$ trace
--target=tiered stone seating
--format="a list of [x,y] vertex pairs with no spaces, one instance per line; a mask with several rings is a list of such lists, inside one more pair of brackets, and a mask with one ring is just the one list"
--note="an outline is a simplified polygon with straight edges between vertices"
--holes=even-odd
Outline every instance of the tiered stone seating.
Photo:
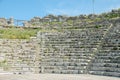
[[69,26],[64,25],[65,28],[61,29],[59,28],[55,28],[61,30],[52,30],[40,32],[38,32],[37,38],[29,40],[16,40],[0,39],[0,69],[13,72],[16,74],[17,73],[21,74],[24,73],[48,73],[69,74],[87,74],[87,73],[99,75],[111,76],[115,76],[120,77],[120,25],[118,20],[118,22],[114,21],[115,22],[102,21],[97,23],[97,25],[93,25],[96,23],[90,22],[86,24],[85,26],[86,22],[80,26],[79,21],[73,25],[70,24]]
[[73,74],[88,73],[89,69],[89,65],[91,64],[91,61],[94,56],[94,53],[97,49],[102,38],[103,38],[103,34],[107,31],[106,30],[109,26],[105,24],[105,25],[99,28],[95,28],[94,26],[88,27],[82,27],[81,30],[79,26],[79,29],[68,29],[64,30],[61,32],[42,32],[37,35],[39,35],[40,43],[40,55],[41,59],[40,66],[40,73],[56,73],[69,74]]
[[2,39],[4,40],[0,40],[0,54],[1,54],[0,56],[2,60],[1,59],[2,66],[5,72],[6,71],[10,71],[16,74],[16,73],[20,74],[25,73],[29,73],[27,72],[33,73],[35,72],[35,68],[36,54],[37,50],[36,52],[36,45],[33,40],[32,42],[31,40],[31,42],[27,40],[14,40]]
[[118,23],[117,23],[113,25],[103,40],[103,41],[100,48],[99,52],[96,54],[95,59],[92,64],[91,67],[90,73],[93,74],[100,75],[111,76],[115,76],[120,77],[120,24]]

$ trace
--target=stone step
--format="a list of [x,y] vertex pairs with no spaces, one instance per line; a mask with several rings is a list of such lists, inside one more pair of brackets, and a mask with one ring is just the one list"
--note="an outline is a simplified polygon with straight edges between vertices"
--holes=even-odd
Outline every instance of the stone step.
[[89,71],[90,74],[99,75],[107,76],[111,76],[120,77],[120,73],[115,72],[111,72],[99,71]]
[[92,68],[91,66],[91,71],[100,71],[113,72],[119,72],[120,74],[120,68],[114,67],[101,67],[93,66]]
[[91,67],[92,66],[101,67],[115,67],[120,68],[120,64],[118,63],[92,63]]

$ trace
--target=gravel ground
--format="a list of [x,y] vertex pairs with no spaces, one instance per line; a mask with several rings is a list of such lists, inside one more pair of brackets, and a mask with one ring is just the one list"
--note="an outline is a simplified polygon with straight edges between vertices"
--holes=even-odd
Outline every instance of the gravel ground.
[[112,77],[100,76],[94,75],[80,74],[32,74],[20,75],[6,74],[0,74],[0,80],[120,80],[120,78],[116,77]]

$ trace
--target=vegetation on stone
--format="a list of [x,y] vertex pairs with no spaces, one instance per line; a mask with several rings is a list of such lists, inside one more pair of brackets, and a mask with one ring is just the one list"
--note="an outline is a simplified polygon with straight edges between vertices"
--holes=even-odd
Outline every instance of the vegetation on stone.
[[0,38],[4,39],[2,38],[9,39],[28,39],[33,36],[35,36],[40,29],[31,29],[17,28],[6,28],[4,29],[0,29]]

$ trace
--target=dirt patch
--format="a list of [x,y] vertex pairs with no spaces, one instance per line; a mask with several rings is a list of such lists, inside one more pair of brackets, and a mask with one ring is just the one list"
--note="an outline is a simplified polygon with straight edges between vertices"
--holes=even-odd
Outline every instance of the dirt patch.
[[78,74],[30,74],[20,75],[6,74],[8,75],[4,74],[0,74],[0,80],[120,80],[120,78],[116,77],[110,77],[102,76],[92,75]]

